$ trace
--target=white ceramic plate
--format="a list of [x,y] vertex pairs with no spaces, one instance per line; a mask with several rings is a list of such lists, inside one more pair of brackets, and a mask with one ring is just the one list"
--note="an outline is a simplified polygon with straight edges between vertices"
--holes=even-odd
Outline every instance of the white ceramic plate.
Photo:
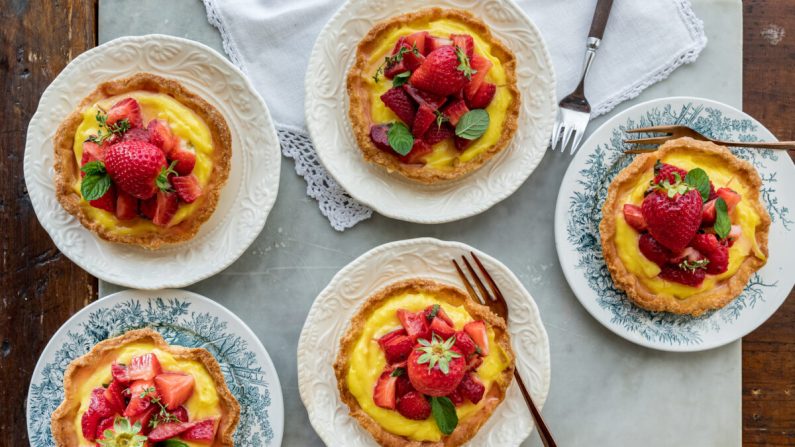
[[763,179],[762,197],[772,219],[769,237],[769,258],[767,264],[751,278],[743,293],[723,308],[698,318],[646,311],[632,304],[621,291],[616,289],[603,259],[598,228],[601,218],[601,210],[610,182],[633,158],[620,153],[628,147],[622,143],[625,129],[666,124],[681,124],[690,126],[706,135],[725,140],[760,140],[775,141],[775,137],[757,121],[735,108],[710,100],[686,97],[656,99],[633,107],[618,114],[598,128],[581,147],[569,167],[563,180],[556,205],[555,234],[558,256],[567,281],[582,304],[598,321],[617,334],[637,344],[666,351],[700,351],[720,346],[739,339],[759,326],[770,317],[789,295],[795,281],[791,267],[795,261],[795,180],[795,166],[786,152],[765,151],[731,148],[734,154],[752,163]]
[[[511,0],[439,0],[430,5],[426,0],[385,1],[349,0],[336,13],[319,35],[310,57],[306,80],[306,98],[305,102],[307,125],[320,159],[330,174],[354,198],[388,217],[419,223],[440,223],[453,221],[481,213],[510,195],[524,183],[544,155],[556,114],[555,85],[552,64],[540,33],[523,11]],[[348,117],[347,73],[354,60],[357,44],[375,23],[396,15],[425,8],[430,6],[456,8],[470,11],[489,25],[493,33],[510,47],[517,57],[517,76],[522,98],[518,129],[511,145],[474,173],[462,179],[440,185],[421,185],[388,173],[382,168],[366,162],[357,146]]]
[[[277,196],[280,170],[280,152],[278,139],[266,105],[243,74],[225,58],[207,46],[188,40],[162,34],[119,38],[81,54],[64,69],[42,95],[36,112],[29,124],[24,161],[25,182],[37,217],[56,245],[68,258],[93,275],[112,283],[139,289],[155,289],[186,286],[213,275],[234,262],[260,233]],[[232,135],[233,153],[229,180],[223,190],[215,212],[192,241],[155,251],[105,241],[95,236],[64,210],[55,197],[52,138],[60,123],[98,83],[131,75],[138,72],[148,72],[177,80],[212,104],[226,119]]]
[[241,417],[235,433],[235,446],[247,447],[280,446],[283,434],[284,416],[283,400],[278,376],[269,355],[255,334],[237,317],[224,307],[209,299],[191,292],[179,290],[143,291],[128,290],[114,294],[90,304],[72,317],[56,332],[41,354],[33,374],[27,398],[27,423],[30,445],[40,447],[54,447],[50,426],[50,415],[63,400],[63,373],[71,361],[85,354],[98,342],[138,328],[149,327],[159,332],[169,344],[190,347],[201,347],[209,350],[220,364],[229,389],[241,405]]
[[[549,342],[534,300],[513,273],[499,261],[463,243],[442,241],[430,238],[421,238],[383,244],[364,254],[339,271],[315,300],[303,328],[298,345],[298,380],[300,395],[307,409],[310,421],[318,434],[328,446],[356,447],[377,445],[371,435],[349,416],[349,409],[340,399],[333,367],[341,337],[347,329],[349,321],[362,302],[378,290],[391,283],[408,278],[424,277],[464,288],[449,261],[471,251],[476,252],[505,295],[509,306],[509,330],[518,368],[537,406],[543,406],[549,389],[550,373]],[[509,388],[506,398],[467,446],[503,447],[518,446],[531,432],[532,420],[515,380]]]

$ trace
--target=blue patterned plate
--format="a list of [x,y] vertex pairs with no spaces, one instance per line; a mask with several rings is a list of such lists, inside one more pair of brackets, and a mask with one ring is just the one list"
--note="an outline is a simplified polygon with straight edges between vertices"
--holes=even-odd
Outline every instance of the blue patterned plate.
[[622,142],[625,129],[658,125],[683,124],[716,139],[749,141],[762,140],[774,141],[775,137],[761,124],[740,110],[714,101],[699,98],[675,97],[650,101],[621,112],[598,128],[582,146],[565,174],[557,200],[555,220],[555,238],[560,263],[569,284],[582,304],[598,321],[617,334],[637,344],[666,351],[698,351],[714,348],[739,339],[759,326],[771,316],[787,297],[795,282],[791,267],[795,260],[795,219],[792,212],[795,207],[795,166],[786,152],[732,148],[733,154],[752,163],[763,180],[762,197],[772,219],[769,237],[770,254],[767,265],[752,276],[743,293],[723,308],[697,318],[643,310],[630,302],[622,291],[616,289],[603,258],[598,227],[601,220],[601,210],[610,182],[633,158],[622,154],[626,147]]
[[54,446],[50,428],[50,416],[63,399],[63,373],[71,361],[85,354],[98,342],[133,329],[148,327],[158,331],[168,343],[188,347],[202,347],[210,351],[219,362],[229,388],[241,405],[240,421],[235,434],[235,446],[247,447],[280,446],[283,432],[284,414],[281,388],[277,374],[269,355],[254,333],[237,317],[225,308],[211,300],[191,292],[178,290],[145,291],[127,290],[96,301],[73,316],[54,335],[39,358],[30,385],[27,403],[27,420],[28,434],[31,446],[44,447]]

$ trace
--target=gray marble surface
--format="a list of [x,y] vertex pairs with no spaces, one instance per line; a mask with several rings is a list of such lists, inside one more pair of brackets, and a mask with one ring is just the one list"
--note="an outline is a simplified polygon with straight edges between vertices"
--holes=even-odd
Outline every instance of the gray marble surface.
[[[406,223],[376,216],[342,233],[334,231],[305,192],[305,182],[295,174],[292,160],[283,159],[279,197],[263,232],[238,261],[218,275],[188,288],[216,300],[241,317],[265,344],[279,372],[285,400],[284,446],[323,445],[312,429],[297,390],[296,347],[302,325],[315,296],[341,267],[372,247],[389,241],[424,236],[463,241],[497,257],[516,273],[537,301],[550,339],[552,368],[551,391],[543,412],[560,446],[729,446],[741,444],[741,382],[740,341],[708,352],[685,354],[664,353],[642,348],[617,337],[589,316],[570,290],[559,266],[553,239],[553,216],[557,192],[570,156],[549,152],[532,176],[515,194],[482,215],[449,224],[426,226]],[[704,21],[710,42],[696,63],[679,69],[666,80],[649,88],[639,98],[620,105],[612,114],[645,100],[674,95],[690,95],[710,98],[740,107],[742,94],[742,13],[740,0],[694,0],[694,9]],[[202,3],[197,0],[99,0],[99,41],[104,42],[120,36],[153,33],[171,34],[197,40],[221,51],[220,34],[207,23]],[[120,290],[116,285],[100,283],[101,296]],[[535,432],[522,445],[541,446]],[[599,118],[589,128],[594,130],[606,117]]]

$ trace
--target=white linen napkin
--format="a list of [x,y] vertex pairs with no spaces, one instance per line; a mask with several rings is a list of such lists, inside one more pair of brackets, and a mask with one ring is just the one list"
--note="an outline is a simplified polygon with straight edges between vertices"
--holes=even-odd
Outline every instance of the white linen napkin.
[[[283,153],[296,161],[296,172],[308,181],[307,193],[318,201],[322,212],[334,228],[341,231],[369,217],[373,211],[349,197],[326,172],[318,160],[307,133],[304,115],[304,79],[310,53],[319,32],[343,2],[339,0],[204,0],[209,21],[221,32],[225,50],[230,58],[251,80],[268,105],[279,132]],[[586,91],[595,115],[605,114],[622,101],[635,97],[646,87],[665,78],[680,65],[694,61],[707,42],[702,23],[693,13],[689,0],[615,0],[599,52],[589,75]],[[597,0],[517,0],[520,6],[540,29],[551,55],[556,75],[558,100],[573,90],[579,78],[587,35]]]

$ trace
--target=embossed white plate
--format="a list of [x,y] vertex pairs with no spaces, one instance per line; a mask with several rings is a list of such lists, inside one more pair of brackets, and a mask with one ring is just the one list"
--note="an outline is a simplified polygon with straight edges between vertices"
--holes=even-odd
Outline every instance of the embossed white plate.
[[[29,125],[24,160],[24,175],[31,202],[39,220],[58,248],[70,259],[91,274],[109,282],[139,289],[177,288],[186,286],[213,275],[234,262],[254,240],[261,230],[277,196],[280,170],[280,152],[278,139],[266,105],[245,76],[225,58],[207,46],[190,40],[164,35],[147,35],[119,38],[85,52],[76,58],[63,70],[42,95],[38,108]],[[197,236],[188,242],[154,251],[105,241],[95,236],[64,210],[55,197],[52,138],[61,121],[101,82],[131,75],[138,72],[148,72],[174,79],[212,104],[225,118],[232,134],[232,159],[230,175],[213,216],[202,226]]]
[[[339,347],[339,341],[346,330],[350,319],[364,300],[386,285],[403,279],[423,277],[464,288],[450,261],[474,250],[505,294],[509,307],[509,330],[518,368],[535,402],[540,408],[546,400],[550,379],[550,358],[548,338],[534,300],[514,274],[498,260],[463,243],[443,241],[431,238],[420,238],[384,244],[365,253],[338,272],[316,299],[305,322],[298,344],[298,380],[300,395],[307,409],[310,421],[318,434],[328,446],[356,447],[377,445],[371,435],[349,416],[349,408],[340,400],[333,366]],[[532,419],[515,381],[511,384],[505,399],[468,445],[482,447],[506,447],[517,446],[531,433]]]
[[67,321],[52,337],[39,358],[30,383],[26,407],[27,428],[31,447],[55,447],[50,427],[50,415],[64,399],[63,374],[68,365],[75,359],[85,354],[100,341],[120,335],[130,330],[148,327],[160,333],[168,343],[180,346],[206,348],[219,363],[229,389],[241,405],[242,413],[234,435],[236,447],[280,447],[283,434],[284,418],[283,397],[277,372],[265,348],[253,332],[237,317],[224,307],[214,301],[197,294],[182,290],[167,290],[151,291],[125,290],[99,300],[85,307]]
[[[319,35],[310,57],[306,80],[306,97],[305,104],[307,125],[321,162],[338,183],[353,197],[381,214],[392,218],[419,223],[440,223],[454,221],[481,213],[506,198],[522,185],[539,163],[545,152],[556,113],[555,86],[552,64],[543,40],[537,28],[512,0],[439,0],[430,4],[425,0],[388,1],[348,0],[332,18]],[[420,185],[366,162],[357,146],[348,117],[347,73],[354,60],[357,44],[375,23],[396,15],[425,8],[431,6],[455,8],[470,11],[490,26],[492,32],[516,54],[518,84],[522,97],[518,129],[510,146],[466,178],[438,185]]]
[[795,166],[785,151],[730,148],[735,155],[752,163],[763,179],[762,198],[772,220],[769,235],[769,256],[767,264],[752,276],[742,294],[723,308],[697,318],[666,313],[649,312],[632,304],[623,292],[616,289],[603,259],[598,227],[601,220],[601,210],[610,182],[633,158],[621,154],[629,146],[622,144],[625,129],[658,125],[683,124],[716,139],[751,141],[759,140],[776,141],[771,132],[750,116],[730,106],[706,99],[685,97],[655,99],[635,106],[618,114],[598,128],[581,147],[565,174],[558,197],[555,216],[555,240],[560,263],[569,284],[582,305],[604,326],[628,340],[643,346],[668,351],[699,351],[714,348],[737,340],[764,323],[786,299],[795,282],[791,267],[795,261],[795,200]]

